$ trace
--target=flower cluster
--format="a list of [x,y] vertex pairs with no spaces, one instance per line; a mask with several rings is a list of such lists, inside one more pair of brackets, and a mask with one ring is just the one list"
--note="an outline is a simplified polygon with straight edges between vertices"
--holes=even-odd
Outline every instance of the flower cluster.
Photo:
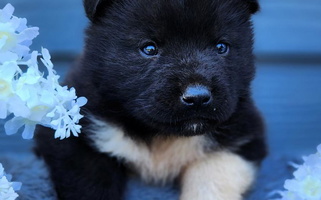
[[0,164],[0,199],[3,200],[13,200],[17,198],[18,196],[18,194],[14,191],[20,190],[21,186],[21,183],[17,182],[9,182],[11,181],[11,177],[9,174],[5,174],[4,171],[4,169],[1,163]]
[[285,181],[284,187],[287,191],[280,192],[282,198],[278,200],[321,200],[321,144],[317,148],[317,153],[308,156],[303,158],[304,164],[300,166],[297,166],[297,170],[294,173],[294,179],[288,180]]
[[[14,7],[8,3],[0,12],[0,119],[9,119],[5,124],[5,132],[9,135],[16,133],[22,127],[24,127],[22,135],[23,139],[32,139],[36,124],[40,124],[55,129],[55,138],[63,139],[68,137],[72,134],[77,137],[80,132],[81,126],[77,124],[83,116],[80,113],[80,107],[86,104],[87,100],[83,97],[77,98],[76,94],[74,89],[60,86],[58,81],[59,77],[54,70],[48,50],[43,48],[40,52],[36,51],[30,52],[29,46],[31,45],[33,39],[39,34],[37,27],[28,28],[26,19],[13,16]],[[47,70],[47,75],[39,71],[38,60],[40,60]]]

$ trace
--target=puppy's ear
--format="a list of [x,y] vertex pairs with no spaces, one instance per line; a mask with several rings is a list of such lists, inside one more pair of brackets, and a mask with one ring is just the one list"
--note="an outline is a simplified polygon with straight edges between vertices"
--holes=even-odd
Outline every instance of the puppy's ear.
[[87,16],[93,23],[95,19],[96,19],[103,15],[106,10],[106,8],[112,4],[113,0],[83,0],[83,2],[85,10]]
[[258,10],[259,12],[260,7],[258,1],[259,0],[246,0],[249,6],[249,10],[251,14],[253,14],[257,12]]

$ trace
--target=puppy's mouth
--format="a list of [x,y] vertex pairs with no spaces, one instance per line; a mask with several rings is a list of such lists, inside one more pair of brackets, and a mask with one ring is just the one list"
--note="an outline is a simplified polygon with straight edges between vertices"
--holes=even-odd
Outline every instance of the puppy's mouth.
[[183,124],[182,129],[183,127],[183,133],[190,135],[199,135],[204,133],[204,129],[205,131],[207,126],[208,126],[207,122],[199,121],[190,121],[192,122],[187,122]]
[[166,131],[172,134],[186,136],[190,136],[201,135],[206,133],[210,130],[212,130],[212,127],[215,126],[216,122],[214,120],[205,118],[196,118],[192,119],[188,119],[172,122],[158,123],[164,131]]

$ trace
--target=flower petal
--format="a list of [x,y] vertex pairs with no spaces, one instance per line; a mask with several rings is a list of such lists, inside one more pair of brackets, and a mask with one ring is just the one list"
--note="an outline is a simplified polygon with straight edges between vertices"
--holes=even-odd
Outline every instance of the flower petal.
[[26,123],[24,130],[22,134],[23,139],[32,139],[33,137],[36,125],[37,124],[30,123]]
[[12,15],[14,11],[14,8],[9,2],[2,10],[0,13],[0,22],[5,22],[9,21],[12,16]]
[[5,129],[5,131],[7,135],[11,135],[17,133],[17,132],[24,124],[25,123],[23,119],[19,117],[15,117],[5,123],[4,127]]
[[78,99],[77,97],[77,103],[79,107],[81,107],[85,105],[85,103],[86,105],[88,101],[87,98],[83,97],[79,97]]
[[28,41],[30,41],[37,37],[39,34],[39,28],[37,27],[30,27],[32,28],[28,28],[24,30],[20,33],[18,37],[18,41],[19,43],[23,42],[27,40]]
[[19,117],[28,118],[28,117],[30,114],[30,109],[26,106],[24,101],[23,101],[17,96],[13,96],[15,97],[12,97],[8,103],[9,103],[9,112],[11,112],[17,117]]
[[[14,61],[18,60],[18,55],[16,53],[5,51],[7,52],[0,52],[0,64],[10,61]],[[1,39],[0,38],[0,43],[1,43]],[[1,48],[1,44],[0,45],[0,50]]]
[[321,153],[321,144],[317,146],[317,150],[320,155]]
[[20,182],[11,182],[12,188],[16,191],[21,189],[22,183]]

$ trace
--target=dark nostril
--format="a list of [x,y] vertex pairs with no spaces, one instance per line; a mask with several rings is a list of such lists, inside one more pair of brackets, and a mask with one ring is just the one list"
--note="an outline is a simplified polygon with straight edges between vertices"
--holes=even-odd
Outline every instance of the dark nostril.
[[183,103],[187,104],[188,105],[193,105],[195,103],[195,99],[190,97],[187,97],[183,95],[182,98]]
[[183,104],[190,106],[196,106],[196,105],[200,106],[208,104],[212,101],[212,97],[211,93],[207,87],[200,85],[195,85],[193,86],[189,86],[181,97],[181,100]]
[[206,104],[210,102],[211,96],[204,96],[203,99],[201,99],[202,104]]

